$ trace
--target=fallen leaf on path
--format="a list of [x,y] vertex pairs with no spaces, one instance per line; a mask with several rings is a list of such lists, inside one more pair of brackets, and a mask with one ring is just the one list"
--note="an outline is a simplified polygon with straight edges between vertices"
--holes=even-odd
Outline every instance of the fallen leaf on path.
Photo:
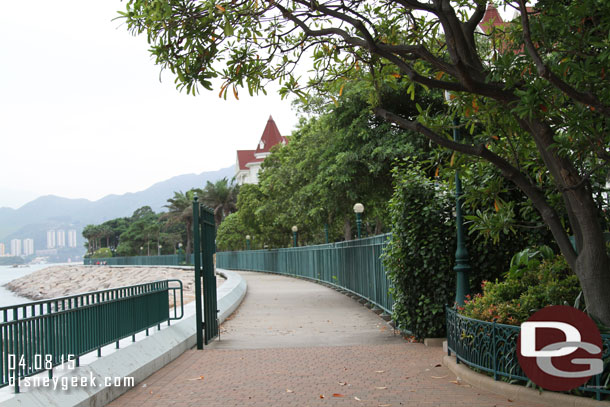
[[441,364],[437,364],[433,367],[442,367],[442,365]]
[[387,387],[385,386],[381,386],[379,387],[375,387],[375,389],[379,389],[382,390],[383,389],[387,389]]
[[447,375],[443,376],[430,376],[433,378],[438,379],[442,379],[448,377]]
[[326,397],[324,395],[320,395],[319,397],[320,399],[324,399]]
[[289,393],[294,393],[294,391],[289,389],[287,389],[286,392]]
[[341,386],[344,386],[348,384],[345,382],[339,382],[337,383]]
[[333,393],[333,397],[345,397],[345,395],[337,393]]
[[389,407],[392,405],[390,404],[379,404],[378,407]]
[[374,372],[378,373],[383,373],[386,371],[382,370],[378,370]]
[[361,399],[355,396],[354,399],[357,401],[361,401]]
[[198,376],[200,377],[188,379],[188,381],[201,380],[205,379],[204,378],[204,376]]
[[506,400],[509,402],[513,402],[513,400],[509,399]]
[[458,381],[450,381],[450,382],[455,384],[460,385],[460,382]]

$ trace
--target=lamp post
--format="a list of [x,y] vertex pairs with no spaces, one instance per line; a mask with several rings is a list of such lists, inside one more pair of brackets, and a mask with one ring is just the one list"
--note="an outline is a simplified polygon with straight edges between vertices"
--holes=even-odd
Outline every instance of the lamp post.
[[141,246],[140,249],[140,255],[142,255],[143,250],[143,246]]
[[158,255],[162,255],[161,254],[162,245],[158,245]]
[[178,244],[178,248],[179,262],[180,263],[182,253],[182,249],[183,245],[180,241]]
[[297,240],[298,228],[295,224],[291,229],[293,233],[293,247],[297,247]]
[[250,250],[250,243],[251,237],[250,235],[246,235],[246,246],[247,250]]
[[[468,273],[471,268],[468,261],[468,252],[465,243],[464,227],[463,223],[462,206],[462,194],[463,194],[459,172],[457,169],[455,173],[456,197],[456,218],[457,240],[457,246],[455,256],[455,263],[454,270],[456,273],[456,296],[455,301],[458,306],[462,306],[469,291],[469,280]],[[459,120],[456,115],[453,119],[453,138],[455,142],[461,142],[459,127]],[[445,98],[448,103],[451,103],[450,93],[445,90]]]
[[361,216],[364,211],[364,205],[360,203],[356,203],[353,207],[354,212],[356,213],[357,233],[357,238],[360,239],[361,237],[361,229],[362,223]]

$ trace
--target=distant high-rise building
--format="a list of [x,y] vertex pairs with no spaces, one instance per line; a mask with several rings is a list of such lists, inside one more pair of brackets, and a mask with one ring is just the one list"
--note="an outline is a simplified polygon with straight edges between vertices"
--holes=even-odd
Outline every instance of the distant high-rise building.
[[21,254],[21,247],[22,243],[20,239],[12,239],[10,243],[11,247],[11,255],[14,256],[20,256]]
[[30,255],[34,254],[34,240],[30,238],[28,238],[23,240],[23,255],[27,256]]
[[4,256],[5,254],[5,247],[4,243],[0,243],[0,256]]
[[56,231],[57,245],[57,247],[65,247],[66,245],[66,235],[65,230],[61,229]]
[[77,236],[76,231],[75,229],[72,229],[68,230],[68,247],[73,248],[77,247]]
[[56,247],[56,234],[55,230],[48,230],[47,233],[47,249],[52,249]]

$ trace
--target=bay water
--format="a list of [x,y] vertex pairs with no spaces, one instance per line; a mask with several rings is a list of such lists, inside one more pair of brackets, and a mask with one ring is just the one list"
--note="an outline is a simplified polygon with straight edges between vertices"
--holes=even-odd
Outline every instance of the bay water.
[[8,289],[5,285],[11,281],[34,272],[51,266],[55,266],[60,264],[37,264],[33,265],[26,265],[18,267],[8,266],[0,266],[0,307],[4,306],[14,305],[33,301],[32,300],[19,296]]

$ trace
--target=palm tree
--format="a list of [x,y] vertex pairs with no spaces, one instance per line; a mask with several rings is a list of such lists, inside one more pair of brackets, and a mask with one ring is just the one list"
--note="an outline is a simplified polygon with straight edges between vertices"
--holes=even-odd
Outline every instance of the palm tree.
[[236,206],[238,190],[238,186],[234,185],[233,181],[229,182],[226,177],[213,183],[208,180],[205,188],[202,192],[202,202],[213,209],[214,212],[215,222],[217,228],[226,216],[236,211]]
[[192,203],[194,196],[195,190],[190,190],[185,193],[181,192],[174,192],[174,197],[167,200],[168,204],[163,207],[168,208],[168,212],[164,217],[166,218],[169,225],[180,223],[184,223],[186,227],[186,248],[185,248],[187,259],[191,252],[192,238],[192,223],[193,219],[192,214]]

